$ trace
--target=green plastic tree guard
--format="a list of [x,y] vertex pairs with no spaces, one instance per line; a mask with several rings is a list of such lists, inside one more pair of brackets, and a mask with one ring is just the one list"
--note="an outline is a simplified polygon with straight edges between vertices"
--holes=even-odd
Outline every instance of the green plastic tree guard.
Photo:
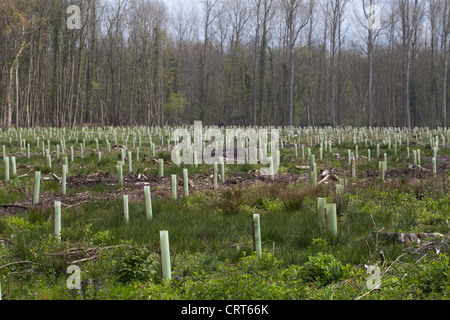
[[222,157],[220,157],[221,179],[222,183],[225,183],[225,167],[224,158]]
[[161,257],[161,262],[163,279],[166,280],[170,280],[171,278],[171,274],[170,255],[169,238],[168,231],[164,230],[165,231],[160,231],[160,235]]
[[274,167],[273,158],[271,155],[270,160],[270,165],[269,172],[271,181],[274,181]]
[[164,169],[163,165],[164,165],[163,159],[158,159],[158,177],[163,177],[164,175]]
[[123,185],[123,169],[122,162],[120,161],[118,161],[118,163],[116,167],[117,168],[118,182],[118,186],[122,187]]
[[317,171],[314,170],[310,172],[311,187],[312,185],[314,188],[317,187]]
[[52,167],[52,164],[51,157],[50,153],[47,153],[46,160],[47,158],[47,167],[50,168]]
[[129,220],[129,208],[128,199],[128,195],[123,195],[123,213],[125,222],[128,222]]
[[176,175],[172,175],[171,177],[172,187],[172,199],[175,200],[177,199],[177,177]]
[[183,180],[184,192],[185,196],[189,196],[189,187],[188,174],[188,170],[189,169],[185,168],[183,170]]
[[337,235],[337,220],[336,203],[331,203],[326,205],[326,209],[327,231],[328,232],[332,233],[333,235]]
[[318,198],[317,200],[316,217],[316,221],[321,224],[323,225],[324,224],[325,214],[326,202],[326,198]]
[[41,173],[40,171],[36,171],[35,173],[35,177],[33,193],[33,202],[32,200],[33,205],[35,205],[39,203],[40,184]]
[[128,151],[128,160],[129,172],[131,173],[133,171],[132,162],[132,152],[130,151]]
[[152,210],[151,195],[150,186],[144,186],[144,194],[146,210],[146,215],[148,219],[152,219]]
[[382,181],[383,180],[384,182],[385,178],[384,162],[384,161],[379,161],[379,175]]
[[217,178],[217,170],[218,170],[217,166],[217,162],[214,162],[213,167],[213,184],[215,191],[218,187]]
[[254,229],[255,249],[257,257],[262,255],[261,239],[260,222],[260,215],[258,214],[254,214],[253,217]]
[[65,164],[63,164],[62,169],[62,194],[65,195],[66,193],[67,177],[67,165]]
[[59,201],[55,201],[54,204],[55,212],[54,231],[54,232],[56,236],[59,241],[61,240],[61,202]]
[[15,178],[17,177],[17,173],[16,158],[17,157],[13,156],[11,158],[12,171],[12,175],[14,179]]
[[196,169],[198,166],[198,162],[197,151],[194,150],[193,153],[193,162]]
[[315,154],[310,154],[310,171],[314,170],[313,169],[313,165],[315,162]]
[[5,157],[4,158],[5,174],[5,181],[9,181],[10,179],[9,164],[10,160],[9,162],[9,157],[7,156]]

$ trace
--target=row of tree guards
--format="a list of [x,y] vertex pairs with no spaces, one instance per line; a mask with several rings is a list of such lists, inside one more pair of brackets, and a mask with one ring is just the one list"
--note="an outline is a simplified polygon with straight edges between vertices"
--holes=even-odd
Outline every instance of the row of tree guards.
[[[349,135],[355,145],[355,152],[349,150],[348,163],[351,167],[352,177],[356,175],[356,162],[359,157],[357,144],[364,142],[366,147],[373,143],[376,139],[376,159],[380,158],[380,142],[392,149],[397,155],[397,149],[405,141],[407,146],[407,158],[410,157],[409,139],[406,135],[406,131],[402,129],[396,131],[392,128],[388,128],[381,132],[376,128],[365,129],[343,128],[336,129],[294,128],[287,127],[283,129],[286,140],[298,139],[298,143],[294,143],[295,147],[295,156],[298,157],[298,145],[301,145],[302,156],[305,160],[304,144],[300,144],[301,131],[305,135],[304,140],[308,141],[311,145],[320,143],[319,159],[322,160],[324,151],[332,152],[331,136],[337,137],[339,146],[345,139],[345,134]],[[155,155],[155,144],[152,140],[152,134],[159,136],[161,145],[166,145],[169,151],[171,134],[170,127],[157,127],[145,128],[139,127],[138,129],[122,128],[122,132],[118,133],[118,128],[109,128],[109,132],[100,128],[91,132],[82,128],[81,134],[83,135],[82,142],[78,142],[79,130],[71,130],[69,139],[75,139],[75,144],[80,146],[80,156],[83,157],[86,149],[86,140],[91,142],[92,134],[98,134],[95,139],[99,162],[102,158],[102,154],[98,147],[103,135],[106,140],[108,153],[111,151],[111,144],[107,137],[111,134],[113,141],[117,145],[118,135],[121,134],[124,144],[122,151],[121,168],[126,164],[126,159],[128,154],[128,170],[132,173],[132,151],[127,151],[129,134],[133,136],[133,147],[136,151],[136,160],[139,161],[140,148],[142,144],[141,135],[148,134],[152,154]],[[56,147],[56,158],[60,159],[61,153],[65,154],[66,146],[65,139],[66,129],[48,128],[41,129],[42,136],[38,136],[38,130],[34,129],[11,128],[4,133],[9,139],[9,143],[13,143],[13,135],[19,141],[21,150],[27,148],[27,158],[30,158],[30,145],[23,136],[27,134],[35,139],[38,147],[42,145],[42,154],[46,162],[47,167],[52,168],[52,160],[50,150],[50,138],[44,134],[60,137],[60,142]],[[450,137],[450,131],[445,128],[440,128],[433,130],[426,128],[413,128],[412,133],[417,142],[424,135],[428,136],[430,146],[433,150],[432,167],[433,173],[436,173],[437,154],[440,143],[444,146],[446,142]],[[7,156],[4,144],[3,146],[3,157],[5,164],[5,180],[10,181],[10,164],[12,167],[12,176],[17,177],[16,158]],[[420,149],[413,150],[413,164],[421,165]],[[164,176],[163,159],[158,159],[158,176]],[[277,149],[269,159],[279,164],[279,152]],[[74,147],[70,146],[70,161],[74,162]],[[260,146],[267,151],[270,151],[272,144]],[[385,134],[386,138],[379,142],[379,133]],[[371,150],[367,149],[367,159],[371,161]],[[123,170],[117,166],[117,174],[123,176]],[[270,176],[273,181],[273,163],[271,163]],[[63,164],[68,164],[67,156],[63,156]],[[196,166],[197,155],[191,155]],[[285,141],[280,138],[280,145],[282,149]],[[123,185],[123,179],[118,179],[119,185]],[[246,148],[246,164],[248,161],[248,152]],[[168,139],[164,142],[164,135],[169,135]],[[308,157],[310,157],[310,148],[308,148]],[[380,170],[380,177],[384,174]],[[124,134],[128,131],[126,139]]]
[[[337,235],[338,227],[336,203],[327,203],[325,198],[318,198],[316,212],[317,223],[328,233]],[[161,261],[162,279],[171,279],[169,240],[168,230],[160,231]],[[253,214],[252,226],[253,248],[257,256],[262,255],[261,240],[260,214]],[[128,160],[128,171],[132,173],[132,151],[126,151],[126,147],[122,149],[121,160],[117,162],[118,184],[123,186],[123,168]],[[362,141],[361,130],[358,134],[354,131],[353,140],[356,150],[348,150],[348,164],[351,165],[352,177],[356,177],[356,161],[359,157],[357,140]],[[3,157],[5,165],[5,180],[10,181],[10,164],[12,167],[12,176],[17,178],[16,158],[7,156],[4,144],[3,147]],[[222,157],[213,164],[213,181],[214,189],[218,188],[218,165],[220,165],[221,182],[225,182],[225,165]],[[61,201],[55,201],[54,233],[59,240],[61,239]],[[433,152],[432,162],[434,175],[436,172],[436,162],[439,145],[439,135],[433,137],[428,130],[429,142]],[[307,148],[307,154],[310,162],[311,178],[311,184],[317,187],[317,169],[315,154],[311,153],[311,148]],[[318,135],[314,136],[315,142],[320,143],[319,154],[319,159],[323,160],[323,152],[328,150],[331,154],[332,145],[330,141]],[[67,190],[66,182],[69,169],[68,156],[63,156],[61,187],[61,193],[65,195]],[[144,186],[144,193],[147,219],[153,219],[150,186]],[[41,172],[36,171],[34,183],[32,204],[38,204],[41,176]],[[50,151],[50,141],[47,139],[47,149],[42,141],[42,152],[48,167],[52,167]],[[128,195],[123,195],[123,214],[125,222],[129,222],[129,202]],[[384,180],[387,164],[387,153],[383,153],[383,161],[379,161],[379,170],[380,178]],[[276,160],[279,165],[280,154],[277,149],[270,159],[270,179],[274,179],[273,165]],[[341,179],[336,186],[336,194],[338,199],[343,197],[346,179]],[[189,196],[188,168],[183,168],[184,192],[185,196]],[[177,175],[171,175],[172,198],[177,200]],[[393,146],[394,154],[397,154],[397,148],[402,142],[402,134],[394,134],[394,141]],[[412,150],[413,156],[413,164],[420,165],[421,161],[420,149]],[[164,159],[158,159],[158,177],[164,177]],[[30,143],[26,144],[21,137],[20,142],[21,149],[27,147],[27,157],[30,158]],[[392,148],[390,136],[382,141],[390,149]],[[84,156],[85,144],[85,138],[80,145],[80,155]],[[410,158],[409,138],[403,137],[407,145],[407,157]],[[136,149],[136,158],[139,162],[139,147],[134,146],[137,139],[133,138],[133,145]],[[376,143],[376,159],[380,159],[380,144]],[[70,161],[74,162],[74,147],[70,146]],[[101,153],[97,147],[101,134],[96,140],[98,156],[101,162]],[[304,145],[301,144],[302,159],[306,159]],[[295,157],[298,158],[298,148],[300,144],[295,143]],[[61,151],[65,150],[65,140],[61,139]],[[155,146],[150,138],[152,152],[155,156]],[[367,160],[371,160],[371,150],[367,149]],[[57,158],[60,158],[60,146],[57,144]],[[344,140],[343,134],[338,136],[338,143]],[[441,133],[442,144],[445,145],[445,136]],[[108,154],[111,150],[111,144],[107,141]],[[194,150],[194,166],[198,165]],[[422,139],[422,131],[416,132]],[[170,142],[168,138],[166,146],[170,147]],[[163,143],[163,136],[160,131],[160,138]],[[139,136],[139,146],[141,146],[141,137]],[[40,137],[36,137],[38,146]],[[376,130],[374,138],[378,139]],[[117,138],[114,134],[114,138],[117,145]],[[312,145],[312,136],[309,136],[310,141]],[[280,146],[283,147],[283,140],[281,140]],[[368,144],[366,137],[365,142],[367,148]],[[288,133],[288,138],[294,133]],[[246,163],[248,155],[246,152]]]
[[[315,159],[315,154],[311,153],[311,149],[308,147],[308,156],[310,163],[310,179],[312,187],[317,187],[317,167]],[[67,191],[67,176],[69,168],[68,161],[68,157],[63,157],[61,188],[61,192],[64,196]],[[5,168],[5,180],[9,181],[10,177],[9,164],[11,158],[12,168],[12,173],[13,177],[17,177],[16,161],[15,157],[4,156]],[[356,178],[356,160],[358,157],[358,150],[356,145],[355,154],[348,148],[348,162],[351,166],[351,177]],[[39,203],[39,195],[41,172],[36,171],[33,193],[33,204]],[[378,162],[378,169],[381,180],[385,180],[385,174],[387,170],[387,153],[383,153],[383,161]],[[118,161],[116,166],[117,176],[117,183],[119,187],[123,186],[123,169],[124,161]],[[189,195],[188,169],[184,167],[183,172],[184,192],[186,197]],[[278,163],[280,154],[277,149],[275,157],[270,156],[270,177],[273,182],[274,179],[274,157]],[[434,175],[437,171],[437,160],[438,145],[433,146],[432,171]],[[216,161],[213,165],[213,185],[214,189],[218,189],[218,165]],[[177,176],[172,174],[172,198],[177,200]],[[420,149],[413,150],[413,164],[420,165],[421,161]],[[223,157],[219,158],[221,172],[220,172],[222,183],[225,183],[225,166]],[[163,159],[158,159],[158,177],[164,177],[164,163]],[[132,172],[132,155],[130,150],[128,154],[129,171]],[[379,144],[377,144],[377,158],[379,158]],[[320,160],[322,157],[322,144],[320,149]],[[370,161],[370,149],[368,149],[368,158]],[[409,146],[408,153],[409,155]]]
[[[436,175],[437,157],[440,141],[445,145],[446,135],[448,136],[450,131],[443,130],[443,133],[438,134],[439,130],[429,131],[424,132],[428,135],[429,140],[429,144],[433,151],[432,164],[432,172]],[[363,139],[365,130],[361,130],[357,133],[353,128],[353,142],[355,145],[355,151],[348,149],[348,164],[351,165],[351,176],[356,178],[356,163],[359,157],[358,144],[356,143],[364,141],[367,148],[368,146],[367,134]],[[122,160],[117,163],[117,171],[118,185],[123,187],[123,168],[127,159],[129,172],[132,172],[132,151],[126,151],[126,144],[121,153]],[[5,167],[5,180],[10,181],[10,164],[12,167],[12,174],[13,178],[17,177],[16,159],[14,155],[10,157],[6,155],[5,145],[3,145],[3,156]],[[319,154],[319,159],[323,160],[323,152],[328,150],[331,154],[332,142],[321,134],[319,130],[319,135],[314,136],[315,142],[320,143]],[[315,158],[315,154],[311,154],[311,148],[307,148],[311,171],[311,185],[317,186],[317,172]],[[393,135],[394,141],[393,146],[395,155],[397,152],[397,146],[401,145],[402,141],[406,141],[407,147],[407,157],[410,158],[409,138],[404,134],[398,133]],[[69,169],[68,156],[62,156],[63,163],[61,185],[61,191],[63,195],[66,194],[66,180]],[[275,153],[269,157],[270,163],[270,178],[274,181],[274,161],[279,165],[280,157],[280,151],[275,149]],[[47,166],[51,168],[50,141],[51,140],[47,139],[47,148],[45,148],[45,143],[42,141],[42,153],[47,161]],[[385,173],[387,169],[387,153],[383,153],[383,161],[379,161],[379,176],[383,181],[385,178]],[[40,172],[36,172],[35,177],[33,200],[33,204],[38,203],[39,195],[39,188]],[[420,149],[411,151],[413,152],[413,165],[421,165],[421,156]],[[21,150],[27,146],[27,157],[30,158],[30,144],[25,141],[19,132]],[[163,159],[158,159],[158,177],[164,177],[164,163]],[[222,156],[219,160],[222,182],[225,182],[225,164]],[[135,145],[138,139],[139,143],[141,147],[141,135],[136,140],[136,135],[134,132],[133,145],[136,149],[136,159],[139,160],[139,147]],[[218,170],[217,167],[218,163],[214,163],[214,174],[213,181],[214,189],[218,188],[217,179]],[[382,140],[382,143],[392,149],[391,138],[388,129],[386,138]],[[187,169],[183,172],[185,183],[185,194],[188,195]],[[101,132],[98,130],[98,138],[95,139],[99,158],[101,162],[101,153],[98,148],[98,142],[101,137]],[[380,143],[376,143],[376,158],[380,159]],[[84,152],[86,139],[83,139],[83,143],[79,143],[82,157]],[[70,161],[74,162],[74,147],[70,146]],[[413,130],[417,137],[422,138],[423,130]],[[372,137],[378,140],[378,131],[370,130]],[[66,148],[65,139],[61,138],[61,148],[63,152]],[[338,135],[338,143],[344,140],[344,133],[342,132]],[[151,135],[149,135],[151,144],[152,153],[155,154],[155,145],[151,140]],[[305,153],[304,144],[301,144],[302,159],[305,159]],[[164,143],[164,136],[160,128],[159,133],[161,143]],[[197,159],[195,150],[193,156],[194,162],[194,166],[198,166]],[[367,159],[372,161],[370,147],[367,151]],[[309,129],[305,129],[307,137],[312,145],[312,136],[308,136]],[[298,144],[295,142],[295,156],[298,157]],[[39,136],[35,136],[37,131],[33,130],[34,136],[39,146]],[[287,130],[288,141],[294,133]],[[172,191],[173,198],[176,198],[176,191],[173,186]],[[57,159],[60,155],[60,148],[57,144]],[[263,147],[270,150],[271,143]],[[8,134],[15,132],[17,137],[17,131],[8,130]],[[170,139],[167,139],[167,147],[170,148]],[[108,140],[108,152],[112,151]],[[117,135],[114,133],[114,141],[117,142]],[[74,136],[78,141],[78,130]],[[176,178],[172,177],[172,186]],[[281,139],[280,144],[283,148],[283,140]],[[246,163],[248,158],[248,153],[246,153]],[[90,139],[86,132],[82,132]],[[50,136],[52,133],[52,128],[50,128]],[[13,138],[10,136],[10,144]],[[166,130],[166,134],[171,132]]]

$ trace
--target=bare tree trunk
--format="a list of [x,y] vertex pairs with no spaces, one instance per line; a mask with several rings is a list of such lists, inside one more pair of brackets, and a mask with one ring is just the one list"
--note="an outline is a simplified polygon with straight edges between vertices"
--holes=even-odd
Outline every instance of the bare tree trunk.
[[330,114],[331,126],[334,127],[336,126],[336,122],[335,103],[335,51],[334,47],[336,46],[332,45],[331,54],[331,63],[330,84],[331,88],[330,95]]
[[443,73],[442,88],[442,92],[441,113],[441,123],[443,127],[446,127],[447,123],[446,100],[447,102],[447,84],[448,64],[448,51],[449,49],[447,44],[447,40],[445,38],[444,43],[444,68]]
[[448,45],[448,38],[450,31],[450,20],[449,22],[450,14],[450,5],[447,0],[445,0],[444,8],[443,13],[443,45],[444,65],[442,85],[441,118],[441,123],[443,127],[447,126],[447,88],[448,66],[448,54],[449,50]]
[[289,111],[288,118],[288,124],[289,126],[293,126],[293,122],[294,110],[293,106],[294,104],[294,70],[295,72],[294,63],[294,46],[295,45],[291,44],[289,50],[289,65],[290,69],[289,90],[289,108],[288,113]]
[[[22,40],[20,48],[17,54],[16,55],[14,60],[9,71],[9,79],[8,86],[6,94],[7,107],[7,111],[6,128],[10,128],[11,127],[12,119],[12,105],[13,101],[12,101],[14,71],[15,69],[17,72],[17,69],[19,62],[20,57],[22,53],[25,48],[26,44],[25,40]],[[16,83],[16,90],[18,90],[17,86],[17,81]],[[17,76],[16,77],[16,82],[17,80],[18,82]]]
[[288,105],[288,125],[293,126],[294,108],[293,109],[294,102],[294,96],[293,92],[294,88],[294,65],[295,47],[301,31],[308,23],[309,19],[309,15],[301,16],[305,8],[302,0],[282,0],[283,13],[285,16],[285,24],[287,31],[287,42],[289,61],[289,82]]
[[368,128],[372,127],[373,123],[373,115],[372,98],[372,94],[373,72],[373,52],[372,35],[371,37],[372,32],[373,31],[369,30],[369,40],[367,45],[368,53],[367,51],[368,57],[368,70],[367,91],[368,89],[367,97],[367,101],[368,123]]
[[411,129],[410,102],[410,92],[409,88],[410,82],[411,48],[413,34],[413,30],[416,28],[420,21],[420,9],[418,0],[399,0],[399,6],[401,22],[402,36],[403,61],[402,80],[402,109],[403,123],[407,128]]
[[19,128],[19,89],[19,62],[17,62],[15,70],[16,78],[16,108],[15,127],[18,128]]
[[256,20],[255,37],[254,41],[253,64],[253,68],[252,91],[252,125],[255,126],[257,125],[257,103],[256,99],[257,81],[257,72],[258,62],[259,54],[258,56],[259,40],[259,35],[261,26],[260,23],[260,12],[262,1],[260,0],[255,1]]

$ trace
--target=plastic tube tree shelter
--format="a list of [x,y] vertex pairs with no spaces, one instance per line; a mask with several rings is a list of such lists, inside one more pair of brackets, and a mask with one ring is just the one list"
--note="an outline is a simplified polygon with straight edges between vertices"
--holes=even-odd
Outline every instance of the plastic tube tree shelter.
[[323,225],[325,220],[326,199],[327,198],[318,198],[317,201],[316,216],[317,222]]
[[12,171],[12,177],[15,178],[17,177],[17,173],[16,158],[17,157],[13,156],[9,159],[11,159]]
[[356,178],[356,167],[355,160],[354,157],[351,161],[351,176],[352,178]]
[[184,192],[185,196],[189,196],[189,189],[188,174],[188,170],[189,169],[185,168],[183,170],[183,182]]
[[384,161],[379,161],[379,175],[382,181],[383,180],[384,182],[385,178]]
[[164,175],[164,169],[163,164],[164,166],[164,160],[162,159],[158,159],[158,177],[163,177]]
[[168,231],[164,230],[165,231],[160,231],[160,236],[161,256],[162,278],[165,280],[170,280],[171,278],[171,274],[170,255],[169,240]]
[[61,238],[61,202],[59,201],[55,201],[54,204],[55,212],[54,231],[55,235],[60,242]]
[[62,174],[61,191],[62,195],[64,195],[66,194],[67,176],[67,166],[68,165],[64,164],[62,166]]
[[254,241],[253,239],[254,247],[255,252],[256,250],[256,255],[259,256],[263,255],[262,254],[261,240],[260,221],[260,215],[258,214],[254,214],[253,217],[253,231]]
[[436,162],[436,157],[433,157],[432,160],[432,173],[435,175],[437,173]]
[[218,187],[217,180],[217,173],[218,169],[217,166],[217,162],[214,162],[213,167],[213,184],[215,191]]
[[123,169],[122,162],[120,161],[118,161],[116,166],[118,179],[118,186],[122,187],[123,185]]
[[175,200],[177,199],[177,176],[175,175],[171,175],[171,180],[172,184],[171,182],[172,188],[172,199]]
[[327,232],[331,232],[333,235],[337,235],[337,218],[336,205],[335,203],[331,203],[326,205],[326,220]]
[[271,181],[274,181],[274,165],[273,161],[274,161],[272,156],[269,158],[270,162],[269,172]]
[[315,188],[317,187],[317,172],[318,171],[314,170],[310,172],[310,176],[311,186]]
[[129,172],[131,173],[133,171],[132,162],[132,152],[130,151],[128,151],[128,160]]
[[123,195],[123,213],[125,222],[128,222],[129,220],[129,210],[128,195]]
[[225,162],[223,157],[220,157],[219,160],[221,172],[221,179],[222,183],[225,183],[225,165],[224,161]]
[[152,208],[151,197],[150,186],[144,186],[144,194],[146,211],[146,215],[148,219],[152,219]]
[[7,156],[5,157],[4,157],[5,173],[5,181],[9,181],[10,179],[9,164],[10,160],[9,162],[9,157]]
[[194,150],[193,153],[193,159],[194,167],[197,168],[198,166],[198,162],[197,151]]
[[35,177],[33,193],[33,197],[32,204],[35,205],[39,203],[40,184],[41,173],[40,171],[36,171],[35,173]]

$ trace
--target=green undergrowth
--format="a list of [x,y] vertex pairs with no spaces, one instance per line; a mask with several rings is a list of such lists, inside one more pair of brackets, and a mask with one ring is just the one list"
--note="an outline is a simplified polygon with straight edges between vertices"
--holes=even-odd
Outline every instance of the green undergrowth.
[[[111,153],[102,138],[99,145],[103,160],[99,160],[95,142],[80,131],[77,139],[72,135],[66,139],[66,150],[57,159],[55,149],[59,142],[57,137],[51,138],[52,168],[47,167],[41,146],[35,138],[27,137],[31,147],[29,160],[16,141],[10,142],[4,137],[7,153],[18,155],[18,176],[0,183],[0,205],[26,204],[0,216],[0,277],[3,299],[8,300],[183,299],[244,299],[248,300],[303,299],[347,300],[352,299],[396,300],[401,299],[448,299],[449,274],[448,239],[450,224],[450,175],[412,181],[409,176],[387,181],[349,179],[344,196],[338,198],[334,187],[336,182],[314,188],[302,177],[309,174],[309,159],[302,157],[300,147],[296,158],[293,147],[281,150],[279,174],[298,176],[292,183],[270,183],[249,188],[238,184],[221,191],[205,189],[173,200],[169,197],[152,197],[153,218],[147,219],[143,194],[129,199],[129,222],[124,221],[122,200],[109,199],[108,192],[125,192],[129,186],[121,187],[104,182],[91,186],[80,184],[67,189],[67,198],[83,192],[90,201],[62,206],[62,231],[60,240],[53,234],[54,214],[52,206],[30,206],[30,199],[33,189],[35,171],[42,171],[41,191],[59,197],[62,156],[69,156],[69,176],[85,177],[99,173],[115,177],[117,161],[121,160],[121,151],[117,148],[125,145],[136,156],[133,136],[123,129],[116,147],[110,135]],[[157,159],[165,160],[164,175],[182,175],[186,166],[190,175],[213,175],[212,165],[173,165],[165,144],[159,144],[160,135],[153,134],[157,149],[153,156],[146,134],[140,149],[140,160],[133,158],[133,171],[128,172],[128,162],[124,164],[124,174],[157,176]],[[323,160],[319,160],[319,144],[310,145],[318,170],[337,168],[341,177],[349,177],[351,172],[347,162],[347,149],[355,151],[355,146],[348,138],[339,145],[335,140],[331,151],[323,151]],[[406,144],[399,147],[396,153],[380,142],[380,154],[388,153],[388,169],[406,169],[412,162],[412,150],[421,149],[422,166],[430,170],[432,150],[424,137],[420,144],[410,145],[411,157],[406,159]],[[327,203],[337,203],[337,235],[330,234],[316,218],[316,198],[326,198]],[[440,233],[448,238],[422,239],[422,243],[399,243],[377,237],[377,232],[410,233]],[[169,232],[172,279],[168,281],[161,280],[160,249],[160,233],[163,229]],[[253,214],[260,214],[263,255],[258,257],[253,250]],[[80,267],[82,281],[80,289],[67,289],[67,269],[72,264]],[[358,173],[378,169],[375,144],[369,143],[372,161],[361,158],[358,162]],[[226,165],[225,174],[255,173],[262,165]],[[367,282],[373,279],[365,266],[380,267],[381,289],[371,290]],[[364,142],[358,142],[359,154],[365,157],[367,152]],[[439,156],[448,157],[449,147],[440,149]],[[74,163],[70,159],[70,145],[75,149]],[[84,138],[86,148],[82,156],[79,148]],[[4,167],[0,165],[0,178],[4,177]]]
[[[376,265],[386,272],[382,279],[383,287],[361,298],[374,299],[448,299],[449,272],[448,245],[441,246],[439,255],[435,251],[416,253],[405,251],[410,245],[379,241],[373,236],[373,232],[380,230],[395,232],[447,232],[449,196],[429,193],[410,193],[408,188],[399,186],[387,188],[382,184],[363,189],[349,187],[338,214],[339,228],[336,237],[322,230],[316,220],[315,201],[318,197],[325,197],[330,203],[335,195],[326,188],[313,189],[306,186],[280,184],[270,186],[244,190],[236,188],[224,193],[221,198],[213,198],[207,194],[197,193],[174,201],[160,198],[153,201],[153,219],[147,219],[143,200],[130,202],[128,224],[123,220],[122,201],[95,201],[63,210],[62,238],[59,242],[52,233],[52,211],[44,209],[32,210],[25,214],[1,218],[0,233],[6,241],[0,248],[0,265],[12,264],[0,270],[4,298],[11,299],[329,299],[355,299],[369,292],[365,284],[369,276],[364,265]],[[160,230],[169,230],[171,261],[174,277],[167,283],[161,280],[159,256],[159,234]],[[84,287],[78,290],[66,289],[67,267],[75,261],[88,257],[88,251],[97,256],[80,263]],[[253,251],[251,219],[254,213],[261,214],[262,257],[256,257]],[[389,270],[380,259],[380,251],[392,266]],[[17,261],[28,261],[28,264],[13,264]]]

